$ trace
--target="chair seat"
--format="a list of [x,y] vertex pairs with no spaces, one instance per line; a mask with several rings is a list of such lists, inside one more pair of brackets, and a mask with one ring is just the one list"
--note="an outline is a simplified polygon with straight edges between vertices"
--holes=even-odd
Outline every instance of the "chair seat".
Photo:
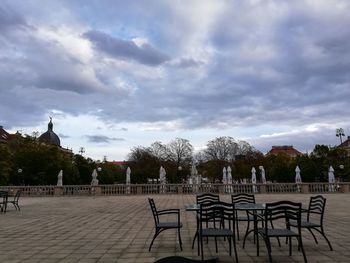
[[[270,237],[288,236],[297,236],[299,235],[295,232],[291,230],[285,229],[278,229],[274,228],[276,229],[268,229],[267,232],[267,236]],[[265,236],[266,230],[263,228],[259,228],[258,231],[259,233]]]
[[181,222],[180,224],[177,222],[161,222],[157,224],[157,227],[160,228],[176,228],[181,227],[183,226]]
[[232,236],[233,234],[232,230],[226,229],[212,228],[202,229],[202,236],[212,237],[219,236]]

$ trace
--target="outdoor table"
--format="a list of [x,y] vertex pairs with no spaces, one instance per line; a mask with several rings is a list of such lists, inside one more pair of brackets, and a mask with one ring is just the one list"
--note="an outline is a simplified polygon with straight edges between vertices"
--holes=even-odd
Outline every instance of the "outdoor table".
[[257,236],[258,221],[257,216],[258,218],[257,212],[265,210],[265,203],[248,203],[244,204],[236,204],[235,207],[236,210],[244,211],[248,211],[252,212],[253,216],[253,229],[252,229],[247,232],[246,233],[243,240],[243,249],[245,246],[245,242],[248,235],[253,232],[254,234],[254,240],[256,240]]
[[[257,235],[257,231],[256,233],[258,221],[257,218],[257,212],[259,211],[263,211],[265,208],[265,203],[247,203],[245,204],[235,204],[235,209],[241,211],[252,211],[253,213],[253,221],[254,226],[253,229],[249,230],[245,235],[243,243],[243,247],[244,249],[246,239],[249,234],[253,232],[254,232],[254,235]],[[189,204],[191,205],[186,205],[185,208],[186,211],[191,211],[198,212],[200,209],[200,205],[198,204]]]

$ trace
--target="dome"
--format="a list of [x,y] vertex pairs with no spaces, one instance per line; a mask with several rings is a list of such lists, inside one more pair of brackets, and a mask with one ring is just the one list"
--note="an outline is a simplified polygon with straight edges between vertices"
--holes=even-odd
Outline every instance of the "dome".
[[44,143],[51,144],[55,145],[60,146],[60,140],[58,136],[53,132],[53,127],[52,118],[50,118],[50,122],[48,124],[48,130],[39,137],[39,141]]

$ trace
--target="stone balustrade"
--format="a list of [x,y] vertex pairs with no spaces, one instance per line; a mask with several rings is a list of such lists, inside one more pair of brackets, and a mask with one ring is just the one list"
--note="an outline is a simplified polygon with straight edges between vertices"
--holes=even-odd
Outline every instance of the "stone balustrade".
[[302,193],[302,194],[329,193],[350,193],[350,183],[338,183],[334,184],[324,183],[303,183],[299,184],[291,183],[269,183],[267,184],[234,184],[230,185],[216,184],[202,184],[198,185],[192,184],[167,184],[163,185],[157,184],[133,184],[127,185],[123,184],[103,185],[94,186],[86,185],[43,186],[1,186],[0,190],[6,190],[14,194],[18,189],[22,189],[22,196],[82,196],[84,195],[89,196],[94,195],[98,196],[129,195],[174,194],[198,194],[207,192],[223,194],[246,193],[264,194],[269,193],[274,194],[289,193],[297,194]]

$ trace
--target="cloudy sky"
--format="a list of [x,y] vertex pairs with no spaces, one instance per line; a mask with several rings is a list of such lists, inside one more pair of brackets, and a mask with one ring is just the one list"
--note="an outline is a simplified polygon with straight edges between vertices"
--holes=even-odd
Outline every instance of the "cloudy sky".
[[86,149],[85,155],[95,159],[124,160],[132,147],[140,145],[147,146],[156,141],[167,143],[178,137],[188,139],[197,150],[203,149],[208,141],[221,136],[230,136],[238,140],[245,140],[264,153],[274,145],[292,145],[302,152],[311,151],[315,144],[337,145],[340,141],[335,135],[335,128],[344,128],[346,135],[350,135],[350,0],[265,0],[235,1],[173,0],[169,1],[77,0],[44,1],[40,0],[2,0],[0,7],[0,124],[9,132],[21,131],[28,134],[46,132],[49,116],[53,116],[54,130],[60,137],[62,146],[70,148],[77,153],[80,146]]

